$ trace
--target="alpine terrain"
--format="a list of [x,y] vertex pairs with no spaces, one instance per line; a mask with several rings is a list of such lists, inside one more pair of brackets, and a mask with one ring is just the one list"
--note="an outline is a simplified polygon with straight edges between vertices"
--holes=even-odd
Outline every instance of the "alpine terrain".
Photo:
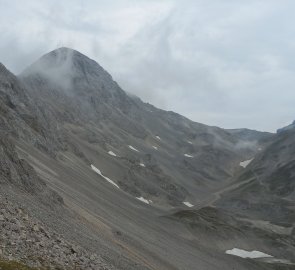
[[281,129],[275,134],[245,129],[224,129],[194,122],[174,112],[161,110],[133,95],[127,94],[98,63],[77,51],[63,47],[48,53],[32,64],[16,77],[0,63],[0,226],[1,230],[0,269],[149,269],[154,270],[187,269],[213,270],[220,269],[295,269],[295,124]]

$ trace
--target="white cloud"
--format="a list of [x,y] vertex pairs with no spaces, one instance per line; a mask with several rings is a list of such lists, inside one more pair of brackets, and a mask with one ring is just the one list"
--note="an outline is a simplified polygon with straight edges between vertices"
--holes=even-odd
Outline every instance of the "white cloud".
[[293,27],[295,20],[293,14],[295,3],[291,0],[256,0],[242,1],[226,0],[168,1],[144,0],[82,1],[78,0],[68,1],[46,1],[28,0],[24,6],[15,0],[0,0],[1,15],[0,20],[0,60],[16,74],[42,54],[61,46],[73,47],[98,61],[127,90],[160,107],[181,113],[196,121],[229,128],[246,127],[267,130],[274,130],[295,118],[295,108],[292,103],[295,97],[293,89],[294,82],[295,31]]

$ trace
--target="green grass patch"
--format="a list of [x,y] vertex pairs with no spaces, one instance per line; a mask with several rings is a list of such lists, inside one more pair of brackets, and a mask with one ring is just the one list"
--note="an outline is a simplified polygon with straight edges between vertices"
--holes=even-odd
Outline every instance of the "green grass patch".
[[15,269],[20,270],[36,270],[40,268],[33,268],[25,265],[19,262],[13,261],[8,261],[0,260],[0,269],[3,270],[17,270]]

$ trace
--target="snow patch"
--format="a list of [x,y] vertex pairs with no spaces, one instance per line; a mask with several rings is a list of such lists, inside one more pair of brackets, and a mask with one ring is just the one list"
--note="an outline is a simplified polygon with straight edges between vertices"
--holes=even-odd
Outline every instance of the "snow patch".
[[193,207],[194,205],[189,202],[183,202],[183,204],[189,207]]
[[116,156],[115,157],[117,156],[114,152],[110,151],[108,151],[108,154],[112,156]]
[[129,148],[134,151],[139,152],[139,150],[138,150],[132,146],[130,145],[128,145]]
[[146,167],[144,163],[140,163],[141,168],[142,167]]
[[193,158],[193,156],[188,154],[184,154],[184,156],[189,158]]
[[100,170],[93,165],[91,163],[91,169],[94,171],[110,183],[118,188],[120,187],[113,181],[107,177],[102,174]]
[[145,199],[142,197],[136,197],[137,199],[147,204],[151,204],[149,203],[153,201]]
[[162,139],[158,136],[155,137],[159,140],[160,140]]
[[247,160],[240,162],[240,166],[244,168],[245,168],[251,163],[254,158],[253,158],[249,160]]
[[253,258],[251,259],[258,258],[269,258],[274,256],[272,256],[267,254],[259,251],[253,250],[255,251],[248,251],[236,248],[234,248],[230,250],[226,250],[226,252],[224,253],[228,254],[241,257],[244,258]]
[[156,150],[158,150],[158,147],[154,146],[151,146]]
[[186,141],[190,144],[194,144],[190,141]]

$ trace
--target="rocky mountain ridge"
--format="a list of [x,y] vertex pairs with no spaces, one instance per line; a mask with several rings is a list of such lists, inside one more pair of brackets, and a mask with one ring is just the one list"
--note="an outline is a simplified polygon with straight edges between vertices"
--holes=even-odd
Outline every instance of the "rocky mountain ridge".
[[[5,223],[14,224],[11,219],[13,214],[22,220],[24,216],[17,210],[5,210],[10,203],[3,200],[3,212],[9,216],[2,225],[8,240],[16,236],[22,248],[9,247],[8,252],[1,254],[9,260],[9,252],[17,254],[14,259],[21,260],[33,266],[58,266],[66,269],[75,265],[77,269],[187,269],[199,268],[208,270],[225,269],[292,269],[293,233],[289,230],[293,225],[293,178],[292,169],[293,141],[291,133],[273,134],[243,129],[228,130],[196,123],[176,113],[164,111],[125,93],[106,71],[97,63],[77,51],[67,48],[60,48],[45,55],[30,66],[19,76],[12,75],[2,64],[0,70],[0,178],[2,198],[8,198],[15,205],[20,201],[31,214],[34,221],[21,225],[27,238],[32,237],[25,232],[37,233],[36,241],[28,246],[15,234],[10,236]],[[226,250],[238,247],[257,248],[275,255],[282,261],[245,260],[226,254]],[[34,231],[34,223],[43,224],[44,230],[60,236],[40,245],[44,236]],[[33,257],[43,256],[46,260],[26,260],[31,249]],[[72,244],[81,247],[78,252],[71,251]],[[278,179],[282,172],[286,180],[281,183]],[[40,253],[30,248],[39,244]],[[289,236],[272,231],[273,227]],[[258,222],[271,222],[257,227]],[[280,218],[284,220],[284,224],[277,222]],[[62,250],[60,257],[55,250]],[[271,219],[265,219],[271,212]],[[288,251],[284,255],[281,249]]]
[[245,215],[252,216],[273,222],[277,224],[284,224],[287,226],[293,226],[295,219],[294,212],[295,202],[294,159],[293,157],[295,152],[294,129],[289,129],[283,132],[278,132],[272,141],[261,153],[257,154],[251,162],[235,180],[242,184],[236,189],[227,194],[224,194],[224,198],[220,201],[220,205],[229,207]]
[[[143,196],[156,200],[154,195],[160,192],[162,197],[170,186],[169,196],[163,200],[171,204],[180,204],[189,194],[188,190],[192,187],[183,187],[187,181],[177,180],[183,178],[189,178],[203,186],[202,193],[218,187],[234,173],[237,162],[254,154],[257,150],[255,137],[246,139],[239,134],[193,122],[173,112],[166,112],[144,103],[139,99],[130,98],[112,79],[110,75],[95,62],[78,52],[67,48],[60,48],[44,56],[21,74],[20,78],[30,93],[43,109],[48,109],[53,118],[47,117],[51,126],[58,125],[60,131],[54,133],[62,135],[65,147],[72,148],[84,156],[85,161],[94,163],[87,156],[79,146],[73,146],[72,140],[80,139],[96,146],[98,151],[112,152],[125,161],[126,170],[120,174],[126,181],[117,183],[126,191],[138,197]],[[143,170],[149,170],[149,181],[140,180],[143,176]],[[165,190],[155,190],[155,181],[161,182]],[[146,165],[146,169],[132,168],[141,163]],[[137,151],[127,150],[129,144]],[[259,134],[264,137],[270,134]],[[154,182],[153,187],[148,183]]]

